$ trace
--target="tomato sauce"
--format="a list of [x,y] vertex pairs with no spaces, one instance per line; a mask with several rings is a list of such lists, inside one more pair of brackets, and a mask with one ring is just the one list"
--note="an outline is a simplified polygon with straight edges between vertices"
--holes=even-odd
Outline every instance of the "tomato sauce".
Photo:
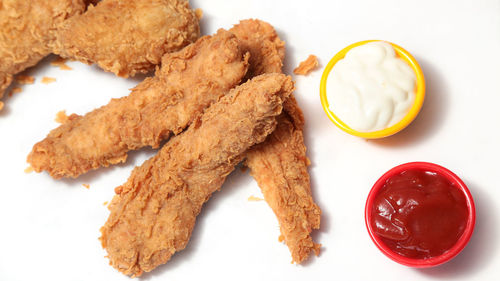
[[375,232],[387,246],[395,252],[408,258],[425,259],[441,255],[451,248],[458,240],[463,233],[467,223],[468,211],[465,195],[454,184],[444,177],[434,172],[421,170],[407,170],[389,178],[376,196],[372,208],[372,217],[370,222]]

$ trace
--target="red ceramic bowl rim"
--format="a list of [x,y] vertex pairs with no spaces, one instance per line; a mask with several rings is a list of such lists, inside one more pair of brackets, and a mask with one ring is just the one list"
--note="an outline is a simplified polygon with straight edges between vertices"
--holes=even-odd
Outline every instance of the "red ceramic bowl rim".
[[[388,257],[394,261],[401,264],[412,267],[421,268],[436,266],[444,263],[450,260],[463,250],[470,239],[473,232],[476,218],[474,201],[470,192],[465,184],[459,177],[449,170],[436,164],[425,162],[410,162],[394,167],[379,178],[372,188],[368,196],[365,207],[365,223],[369,234],[372,240],[379,249]],[[383,243],[379,237],[375,233],[370,223],[371,219],[371,210],[375,197],[388,178],[407,170],[423,170],[435,172],[445,177],[457,186],[463,193],[466,199],[469,214],[466,227],[462,235],[454,246],[441,255],[427,259],[414,259],[405,257],[398,254],[393,251]]]

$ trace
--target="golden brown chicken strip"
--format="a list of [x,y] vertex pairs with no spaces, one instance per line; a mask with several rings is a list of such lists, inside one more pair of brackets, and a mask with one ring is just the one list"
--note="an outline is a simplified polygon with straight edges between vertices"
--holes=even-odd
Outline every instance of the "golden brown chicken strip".
[[83,0],[33,0],[29,1],[9,0],[0,0],[0,98],[3,96],[4,92],[13,80],[14,75],[34,65],[39,61],[50,53],[49,43],[53,41],[57,30],[63,21],[77,14],[82,13],[85,9],[85,5]]
[[294,90],[291,78],[281,74],[267,74],[255,78],[232,90],[218,102],[213,104],[199,120],[191,125],[184,133],[170,140],[156,155],[134,170],[126,183],[116,189],[117,193],[109,207],[111,214],[102,229],[101,245],[107,250],[111,265],[126,275],[137,276],[167,262],[174,253],[185,248],[188,242],[195,224],[196,218],[205,202],[210,198],[211,194],[220,188],[226,177],[244,157],[244,152],[251,146],[264,140],[267,135],[274,130],[276,123],[275,117],[282,111],[282,101]]
[[89,6],[88,10],[83,14],[66,21],[53,48],[55,53],[63,57],[76,59],[88,64],[97,63],[102,69],[124,77],[133,76],[137,73],[146,73],[152,71],[161,61],[162,56],[166,53],[177,51],[196,40],[199,36],[199,21],[186,0],[102,0],[95,7]]
[[45,169],[53,178],[68,177],[76,177],[92,169],[126,161],[127,151],[147,146],[157,147],[172,134],[178,134],[202,113],[204,109],[224,95],[241,81],[248,69],[248,54],[241,50],[237,39],[232,33],[220,29],[216,35],[202,37],[195,43],[178,52],[165,55],[162,60],[162,66],[153,78],[148,78],[133,89],[130,95],[119,99],[113,99],[110,103],[83,116],[72,114],[68,121],[52,131],[45,139],[36,144],[28,157],[28,161],[37,173]]
[[[266,141],[250,149],[247,154],[246,164],[250,169],[251,175],[257,180],[266,201],[273,210],[279,221],[281,234],[292,255],[293,262],[300,263],[307,259],[311,251],[319,254],[320,245],[313,242],[310,234],[313,229],[319,229],[321,211],[312,199],[309,176],[307,169],[308,163],[302,129],[304,122],[303,115],[294,97],[291,95],[284,104],[285,110],[278,119],[278,126]],[[251,54],[250,69],[253,75],[274,72],[281,72],[285,51],[284,43],[279,38],[271,24],[258,20],[244,20],[230,30],[234,33]]]
[[[310,235],[313,229],[319,229],[321,210],[314,202],[311,194],[309,174],[307,170],[308,162],[302,129],[295,125],[292,118],[286,112],[279,116],[277,129],[262,143],[250,149],[247,154],[246,164],[250,169],[251,175],[257,180],[266,201],[273,210],[280,224],[280,230],[291,253],[293,262],[300,263],[308,258],[311,251],[319,254],[321,244],[314,243]],[[286,102],[291,104],[290,99]]]

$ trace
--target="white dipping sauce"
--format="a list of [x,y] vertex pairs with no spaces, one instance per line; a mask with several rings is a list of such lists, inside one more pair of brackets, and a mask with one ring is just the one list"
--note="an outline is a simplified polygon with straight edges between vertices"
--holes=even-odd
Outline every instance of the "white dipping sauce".
[[403,60],[397,57],[394,48],[389,43],[377,41],[367,43],[351,49],[346,55],[344,59],[338,61],[329,74],[326,85],[327,98],[330,110],[341,120],[352,129],[362,132],[372,132],[387,128],[399,122],[409,111],[415,99],[416,76],[411,67]]

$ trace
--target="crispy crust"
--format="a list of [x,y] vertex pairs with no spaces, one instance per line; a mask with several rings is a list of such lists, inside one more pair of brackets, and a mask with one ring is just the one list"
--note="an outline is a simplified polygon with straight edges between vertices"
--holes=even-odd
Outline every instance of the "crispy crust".
[[[13,77],[11,74],[3,72],[0,72],[0,98],[2,98],[6,89],[7,89],[12,82],[13,78]],[[2,106],[3,108],[3,103]]]
[[251,55],[249,63],[250,63],[250,67],[246,76],[246,80],[264,73],[280,73],[283,65],[283,61],[285,54],[285,43],[280,39],[272,26],[268,23],[260,20],[252,19],[243,20],[232,28],[229,31],[235,34],[240,41],[243,49],[247,50]]
[[[302,131],[304,123],[303,114],[292,94],[284,103],[285,111],[277,118],[278,122],[277,129],[270,135],[266,141],[250,149],[247,153],[246,165],[250,168],[250,172],[259,185],[266,201],[277,217],[280,225],[280,230],[291,253],[293,262],[300,263],[308,258],[311,251],[314,251],[318,256],[321,245],[314,243],[310,235],[311,231],[319,228],[321,211],[312,199],[309,176],[307,169],[308,164]],[[265,73],[281,72],[285,51],[284,42],[279,39],[273,27],[269,24],[259,20],[245,20],[231,29],[251,55],[250,64],[251,75],[257,75]]]
[[49,45],[55,38],[56,33],[63,21],[75,15],[83,12],[85,8],[83,1],[77,0],[60,0],[56,1],[46,0],[18,1],[14,0],[4,0],[0,2],[0,99],[12,81],[14,75],[34,65],[51,52]]
[[294,90],[291,78],[281,74],[268,74],[257,77],[234,89],[209,108],[199,121],[194,123],[182,134],[169,141],[156,155],[134,170],[126,183],[116,189],[117,194],[109,206],[111,213],[106,223],[101,229],[101,245],[107,250],[111,265],[126,275],[139,276],[168,261],[174,253],[185,248],[188,242],[195,224],[196,218],[205,202],[210,198],[211,194],[220,188],[226,177],[242,159],[246,150],[251,146],[264,140],[267,135],[273,131],[276,125],[275,117],[281,113],[283,100]]
[[53,178],[76,177],[92,169],[126,161],[127,151],[147,146],[158,147],[162,141],[174,134],[179,133],[203,113],[204,109],[224,95],[242,80],[248,68],[248,56],[240,48],[237,40],[234,35],[224,30],[220,30],[216,35],[202,37],[195,43],[176,53],[167,54],[163,57],[161,69],[157,70],[155,77],[148,78],[133,89],[130,95],[119,99],[113,99],[110,103],[83,116],[72,114],[66,123],[51,131],[45,139],[35,145],[28,158],[35,171],[48,171]]
[[280,230],[291,253],[293,262],[300,263],[307,259],[312,250],[318,256],[321,244],[315,244],[310,235],[311,231],[320,227],[321,210],[314,202],[311,195],[309,174],[307,170],[308,160],[304,143],[302,130],[296,127],[287,112],[277,117],[278,125],[275,131],[262,143],[251,148],[247,154],[246,164],[250,169],[250,174],[257,180],[266,201],[273,210],[280,224]]
[[188,1],[182,0],[102,0],[95,7],[90,6],[85,13],[66,21],[53,46],[54,53],[58,54],[64,57],[76,59],[88,64],[96,63],[103,69],[123,77],[133,76],[138,73],[147,73],[153,70],[161,61],[162,56],[166,53],[177,51],[196,40],[200,36],[199,21],[194,11],[190,9]]

